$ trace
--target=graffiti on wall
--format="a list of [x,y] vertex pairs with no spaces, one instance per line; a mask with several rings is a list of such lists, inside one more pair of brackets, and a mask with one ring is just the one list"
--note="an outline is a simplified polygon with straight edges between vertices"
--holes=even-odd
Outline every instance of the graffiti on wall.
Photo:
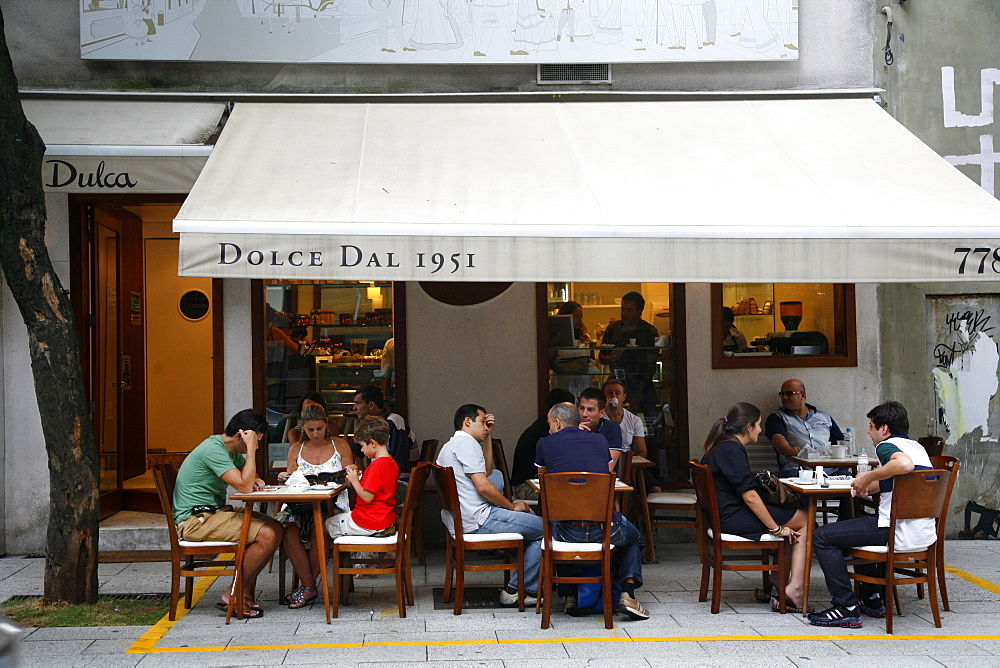
[[[955,71],[953,67],[942,67],[942,95],[944,128],[965,128],[990,126],[995,122],[994,103],[995,88],[1000,82],[1000,69],[990,68],[982,69],[980,73],[980,108],[978,114],[959,112],[956,97]],[[978,166],[980,170],[980,185],[992,195],[996,196],[995,181],[996,164],[1000,162],[1000,154],[994,148],[994,134],[984,133],[979,136],[979,152],[965,155],[944,155],[946,161],[956,166],[969,165]]]
[[969,499],[964,509],[964,527],[959,536],[965,538],[998,536],[1000,509],[1000,413],[997,403],[1000,398],[1000,346],[1000,295],[952,295],[927,297],[929,364],[933,381],[937,416],[945,443],[943,454],[961,459],[958,496]]

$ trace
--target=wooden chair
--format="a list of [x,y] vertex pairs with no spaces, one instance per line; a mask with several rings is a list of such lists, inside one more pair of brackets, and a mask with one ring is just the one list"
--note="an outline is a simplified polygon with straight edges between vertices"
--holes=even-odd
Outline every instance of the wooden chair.
[[[152,467],[153,478],[162,509],[166,516],[171,554],[171,586],[169,620],[175,622],[181,578],[185,578],[184,607],[189,610],[192,606],[194,578],[205,576],[215,577],[236,575],[236,559],[216,560],[217,555],[231,551],[235,552],[238,544],[234,542],[216,541],[193,542],[180,540],[173,520],[172,503],[177,471],[173,465],[161,464]],[[196,559],[211,555],[212,559]]]
[[494,468],[501,472],[503,479],[503,490],[501,490],[506,498],[512,499],[512,490],[510,480],[509,470],[501,438],[493,438],[492,442],[493,462]]
[[[936,628],[941,628],[941,622],[937,602],[937,547],[932,544],[922,548],[896,551],[895,546],[895,534],[896,524],[899,520],[927,518],[939,519],[942,513],[952,474],[942,468],[916,471],[894,477],[887,546],[864,546],[850,549],[847,565],[885,564],[885,577],[877,577],[854,572],[849,575],[856,583],[863,582],[885,586],[886,632],[892,634],[893,602],[896,585],[917,584],[927,584],[930,604]],[[896,577],[904,574],[908,577]]]
[[[463,529],[461,512],[453,468],[431,464],[443,510],[448,512],[453,519],[454,533],[445,530],[446,554],[446,565],[443,602],[454,602],[454,615],[461,614],[463,601],[465,572],[504,571],[509,580],[509,572],[516,569],[518,576],[518,606],[520,611],[524,612],[524,537],[516,533],[484,534],[466,534]],[[502,550],[505,556],[502,563],[478,564],[470,565],[466,563],[466,554],[468,550],[477,551]],[[452,591],[452,574],[455,570],[455,587]],[[516,554],[516,559],[511,559],[511,554]]]
[[[333,575],[333,596],[332,617],[338,617],[340,602],[347,604],[352,581],[351,576],[355,574],[391,574],[395,576],[398,614],[400,618],[406,618],[406,606],[414,604],[410,556],[411,529],[413,525],[413,517],[418,510],[423,489],[429,473],[430,463],[420,462],[411,471],[397,533],[389,537],[340,536],[333,540],[332,558],[334,570]],[[364,565],[349,565],[352,552],[367,552],[385,555],[364,561]]]
[[422,442],[419,457],[419,462],[433,462],[437,452],[439,444],[438,439],[427,439]]
[[[944,548],[946,528],[951,495],[956,482],[960,460],[950,456],[935,456],[929,458],[934,469],[942,469],[951,472],[951,477],[949,481],[941,516],[937,521],[937,540],[935,544],[937,553],[936,557],[937,563],[937,578],[941,595],[942,606],[945,611],[951,611],[947,593],[945,564],[944,559]],[[923,598],[923,584],[917,584],[918,598]],[[897,612],[901,614],[901,609],[898,596],[895,596]],[[906,569],[897,569],[897,573],[912,574]]]
[[[549,594],[543,595],[541,629],[549,629],[550,621],[552,584],[601,583],[605,629],[613,629],[613,605],[617,603],[612,601],[611,534],[614,499],[615,476],[609,473],[553,473],[542,475],[539,480],[543,525],[542,559],[539,571],[539,593]],[[552,538],[552,521],[586,521],[604,523],[601,543],[580,543],[557,541]],[[601,563],[601,576],[557,576],[555,570],[555,563],[595,563]]]
[[[944,552],[946,527],[951,497],[957,478],[960,463],[960,459],[950,456],[931,456],[930,460],[932,465],[935,469],[942,469],[950,472],[951,476],[948,485],[941,514],[937,521],[937,539],[936,543],[937,577],[941,595],[942,604],[945,611],[951,611],[946,587]],[[922,595],[922,586],[918,585],[918,593]]]
[[925,449],[929,457],[937,457],[942,456],[944,443],[944,439],[942,437],[932,436],[926,436],[918,439],[918,441]]
[[[412,533],[413,548],[419,565],[425,565],[425,560],[423,547],[422,524],[422,519],[419,507],[413,516]],[[421,445],[419,462],[425,462],[432,463],[436,455],[438,449],[439,443],[438,439],[429,439],[423,441]],[[434,490],[428,490],[425,484],[424,489],[424,493],[434,493]]]
[[[719,614],[721,603],[722,571],[758,571],[762,573],[765,592],[769,590],[768,573],[776,573],[778,578],[778,591],[783,594],[786,586],[787,545],[784,539],[763,534],[760,540],[754,541],[735,535],[722,533],[720,516],[712,472],[710,467],[691,461],[689,463],[699,508],[698,527],[699,552],[702,560],[702,574],[699,601],[706,601],[710,575],[713,571],[711,614]],[[749,555],[745,552],[753,550],[761,553],[759,564],[735,564],[727,562],[757,560],[756,555]],[[781,614],[786,612],[786,598],[782,594],[779,598]],[[724,551],[740,551],[735,555],[725,555]]]
[[637,481],[641,492],[645,497],[645,513],[643,519],[646,536],[646,560],[652,563],[656,563],[655,550],[653,540],[653,528],[680,528],[697,529],[697,496],[693,493],[678,491],[670,491],[646,494],[645,481],[640,470]]

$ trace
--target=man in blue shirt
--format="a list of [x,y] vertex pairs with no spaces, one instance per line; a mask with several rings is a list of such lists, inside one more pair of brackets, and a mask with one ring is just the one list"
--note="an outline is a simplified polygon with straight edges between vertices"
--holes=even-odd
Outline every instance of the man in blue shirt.
[[787,458],[797,455],[806,446],[811,444],[814,448],[837,443],[844,438],[842,431],[831,416],[806,402],[806,390],[801,380],[789,379],[782,384],[779,394],[782,405],[780,410],[768,416],[764,430],[777,455],[780,477],[797,477],[799,466]]
[[[604,436],[580,429],[581,419],[579,410],[570,403],[559,403],[550,410],[548,416],[550,435],[538,441],[536,452],[536,464],[539,474],[574,472],[608,473],[611,459]],[[645,545],[637,528],[616,510],[612,518],[611,541],[615,546],[613,557],[613,576],[622,586],[618,610],[633,619],[641,620],[648,619],[649,613],[635,598],[635,589],[642,586],[641,555]],[[602,523],[567,521],[553,523],[553,539],[566,542],[599,542],[602,538]],[[575,609],[575,597],[567,596],[566,610]]]
[[604,392],[597,388],[591,387],[583,390],[580,395],[578,403],[580,422],[586,430],[600,434],[606,439],[610,454],[609,471],[615,471],[622,452],[622,438],[620,426],[615,422],[604,417],[607,399]]

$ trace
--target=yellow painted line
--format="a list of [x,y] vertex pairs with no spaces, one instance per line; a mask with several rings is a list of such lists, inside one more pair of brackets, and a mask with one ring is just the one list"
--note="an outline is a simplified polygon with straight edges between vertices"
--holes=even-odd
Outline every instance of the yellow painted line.
[[946,564],[945,569],[947,572],[995,594],[1000,595],[1000,586],[967,572],[952,566]]
[[[175,621],[169,621],[169,611],[155,624],[136,640],[126,653],[149,653],[163,651],[154,647],[190,610],[183,608],[183,595],[178,602],[177,617]],[[192,609],[216,580],[218,576],[203,576],[197,578],[192,593]],[[188,648],[171,648],[175,651],[186,651]],[[220,559],[232,558],[231,555],[220,555]],[[218,650],[225,649],[224,647],[212,648]],[[206,569],[207,573],[213,569]]]
[[[891,640],[985,640],[1000,641],[1000,634],[918,634],[912,635],[856,634],[850,631],[835,635],[745,636],[688,636],[634,637],[619,635],[620,631],[614,629],[608,636],[594,637],[461,640],[393,641],[291,644],[251,646],[155,647],[156,643],[189,611],[180,607],[177,620],[171,623],[166,615],[133,644],[125,653],[169,653],[312,649],[362,648],[373,647],[440,646],[514,645],[521,644],[574,644],[620,642],[648,643],[769,641],[773,642]],[[944,565],[947,572],[1000,596],[1000,586],[950,565]],[[217,578],[203,577],[198,579],[193,592],[193,607]],[[383,610],[384,616],[396,612],[395,608]]]
[[921,634],[917,635],[856,634],[847,632],[843,635],[739,636],[675,636],[653,637],[626,637],[560,638],[456,640],[399,641],[336,643],[287,644],[252,646],[152,648],[148,653],[207,652],[268,650],[365,648],[370,647],[506,645],[525,644],[567,644],[621,642],[648,643],[707,642],[727,642],[768,641],[773,642],[891,640],[1000,640],[1000,635],[982,634],[952,635]]

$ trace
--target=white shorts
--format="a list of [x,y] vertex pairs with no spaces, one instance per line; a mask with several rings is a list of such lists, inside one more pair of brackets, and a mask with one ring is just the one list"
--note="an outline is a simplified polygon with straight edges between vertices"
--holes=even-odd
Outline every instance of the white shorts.
[[330,536],[335,539],[340,536],[371,536],[381,530],[371,530],[365,529],[356,525],[351,516],[351,512],[345,512],[329,517],[325,522],[325,526]]

